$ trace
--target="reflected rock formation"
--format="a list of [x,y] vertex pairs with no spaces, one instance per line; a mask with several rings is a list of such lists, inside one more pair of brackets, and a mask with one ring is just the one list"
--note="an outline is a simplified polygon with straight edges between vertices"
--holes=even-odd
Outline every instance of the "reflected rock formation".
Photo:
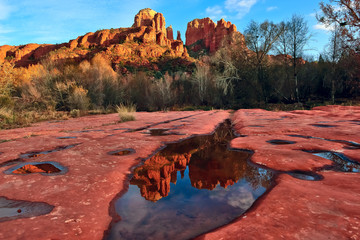
[[191,239],[201,234],[226,224],[238,217],[251,207],[258,197],[265,193],[273,181],[273,172],[248,164],[248,159],[252,153],[244,151],[231,151],[228,147],[228,143],[234,138],[230,122],[226,122],[217,128],[214,134],[206,136],[199,136],[184,140],[178,143],[170,144],[134,170],[128,191],[115,202],[115,210],[122,220],[113,224],[106,239],[110,240],[127,239],[143,239],[156,240],[169,239],[176,240]]
[[219,185],[224,188],[232,185],[243,178],[252,183],[253,186],[262,185],[268,185],[268,181],[260,182],[264,179],[260,174],[258,170],[248,165],[246,161],[252,154],[244,151],[230,151],[227,147],[230,140],[234,138],[233,134],[230,127],[230,123],[225,123],[219,127],[213,135],[195,137],[179,143],[170,144],[164,149],[152,157],[145,161],[143,165],[136,168],[130,184],[139,186],[141,195],[147,200],[155,202],[168,195],[170,191],[170,183],[176,184],[177,180],[177,171],[184,172],[188,165],[189,168],[189,176],[192,186],[198,189],[204,189],[213,190]]

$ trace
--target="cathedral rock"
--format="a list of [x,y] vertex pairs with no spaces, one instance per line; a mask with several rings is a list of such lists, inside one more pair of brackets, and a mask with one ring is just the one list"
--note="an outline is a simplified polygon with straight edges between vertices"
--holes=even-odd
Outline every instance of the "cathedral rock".
[[206,18],[202,19],[196,19],[188,23],[187,27],[186,36],[186,46],[190,48],[191,50],[196,52],[202,48],[206,48],[211,53],[212,53],[219,49],[224,38],[230,36],[234,33],[241,34],[237,30],[236,26],[230,22],[227,22],[223,19],[219,20],[216,25],[210,18]]
[[158,13],[151,9],[147,8],[139,11],[135,17],[133,27],[126,28],[106,29],[88,33],[66,43],[58,44],[30,44],[19,46],[0,46],[0,63],[7,61],[11,61],[18,67],[24,67],[39,63],[42,59],[46,58],[50,60],[61,60],[72,59],[76,61],[80,61],[91,58],[97,54],[105,55],[113,64],[124,63],[139,65],[149,65],[151,60],[164,56],[176,58],[187,58],[188,54],[183,42],[180,40],[174,40],[172,34],[172,27],[166,28],[165,19],[162,13]]

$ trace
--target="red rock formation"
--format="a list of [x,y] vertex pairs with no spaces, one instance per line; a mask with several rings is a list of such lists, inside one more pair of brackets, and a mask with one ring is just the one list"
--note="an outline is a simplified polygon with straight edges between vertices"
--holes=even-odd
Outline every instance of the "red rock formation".
[[170,40],[174,40],[173,35],[173,29],[171,25],[167,28],[166,29],[167,34],[166,34],[168,39]]
[[5,46],[0,46],[0,63],[3,63],[4,62],[6,57],[7,57],[7,52],[13,48],[14,47],[7,45],[3,45]]
[[[280,54],[278,55],[268,55],[268,59],[270,64],[275,64],[280,65],[285,64],[289,65],[289,66],[293,64],[293,59],[291,55],[288,55]],[[298,58],[297,60],[297,64],[302,65],[306,63],[306,61],[302,58]]]
[[[149,9],[142,9],[135,17],[133,26],[129,28],[110,29],[98,31],[94,33],[90,32],[73,40],[71,40],[67,43],[54,45],[46,44],[30,44],[22,46],[4,46],[0,47],[0,63],[5,61],[6,56],[13,61],[17,67],[21,67],[36,64],[43,58],[48,58],[52,60],[75,59],[73,60],[80,61],[101,52],[105,53],[113,63],[128,62],[140,65],[149,63],[149,58],[157,58],[165,54],[172,57],[183,57],[187,58],[188,54],[181,41],[174,40],[170,31],[171,28],[165,29],[165,20],[162,14]],[[169,35],[170,39],[166,37]]]
[[230,22],[226,22],[226,21],[222,19],[216,24],[209,18],[205,18],[203,19],[196,19],[188,23],[186,34],[186,46],[189,46],[197,44],[201,41],[203,41],[203,44],[211,53],[216,51],[220,46],[224,38],[236,32],[237,32],[236,26]]
[[143,165],[139,167],[134,170],[134,175],[130,183],[136,185],[140,188],[141,195],[146,199],[155,202],[168,195],[170,191],[170,182],[176,183],[177,171],[186,169],[186,167],[190,161],[191,155],[186,153],[181,155],[164,155],[158,154],[147,160]]
[[162,32],[162,33],[166,34],[165,19],[161,13],[158,13],[151,9],[147,8],[139,11],[139,13],[135,16],[134,23],[132,27],[140,27],[144,26],[148,27],[152,27],[155,29],[156,33]]
[[178,41],[182,41],[181,36],[181,35],[180,31],[177,31],[177,39]]

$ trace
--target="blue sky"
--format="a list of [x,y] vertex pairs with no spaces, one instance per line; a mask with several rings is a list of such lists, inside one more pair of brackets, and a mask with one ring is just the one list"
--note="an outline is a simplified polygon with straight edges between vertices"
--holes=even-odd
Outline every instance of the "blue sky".
[[251,20],[261,22],[267,19],[277,23],[291,18],[292,14],[302,15],[306,20],[313,37],[307,48],[312,50],[306,53],[316,55],[322,52],[330,33],[319,26],[315,18],[315,14],[319,9],[319,0],[304,0],[300,1],[290,0],[185,0],[60,0],[0,0],[0,45],[19,45],[29,43],[59,43],[66,42],[88,32],[93,32],[99,29],[126,27],[132,26],[135,14],[141,9],[148,7],[164,14],[167,26],[172,25],[175,32],[180,29],[184,41],[187,23],[196,18],[211,17],[215,22],[222,18],[235,24],[240,32],[243,32]]

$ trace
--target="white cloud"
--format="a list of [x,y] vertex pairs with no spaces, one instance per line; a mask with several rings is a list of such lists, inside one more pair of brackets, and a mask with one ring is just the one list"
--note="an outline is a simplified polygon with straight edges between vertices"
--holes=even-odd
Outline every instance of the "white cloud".
[[209,7],[206,9],[206,13],[208,14],[219,15],[223,14],[223,11],[221,7],[219,6],[215,6],[213,7]]
[[317,30],[329,31],[333,31],[334,29],[334,25],[327,25],[320,23],[317,24],[312,27]]
[[252,6],[256,4],[258,0],[226,0],[225,3],[225,8],[230,12],[235,12],[237,13],[236,17],[240,19],[240,18],[244,17],[247,13],[249,13],[252,7]]
[[12,8],[4,3],[2,0],[0,0],[0,20],[3,20],[8,18],[12,10]]
[[268,12],[278,9],[278,7],[276,6],[271,6],[267,8],[266,11]]
[[213,6],[215,7],[208,7],[206,10],[206,15],[212,19],[225,18],[226,16],[224,14],[222,7],[218,6]]

